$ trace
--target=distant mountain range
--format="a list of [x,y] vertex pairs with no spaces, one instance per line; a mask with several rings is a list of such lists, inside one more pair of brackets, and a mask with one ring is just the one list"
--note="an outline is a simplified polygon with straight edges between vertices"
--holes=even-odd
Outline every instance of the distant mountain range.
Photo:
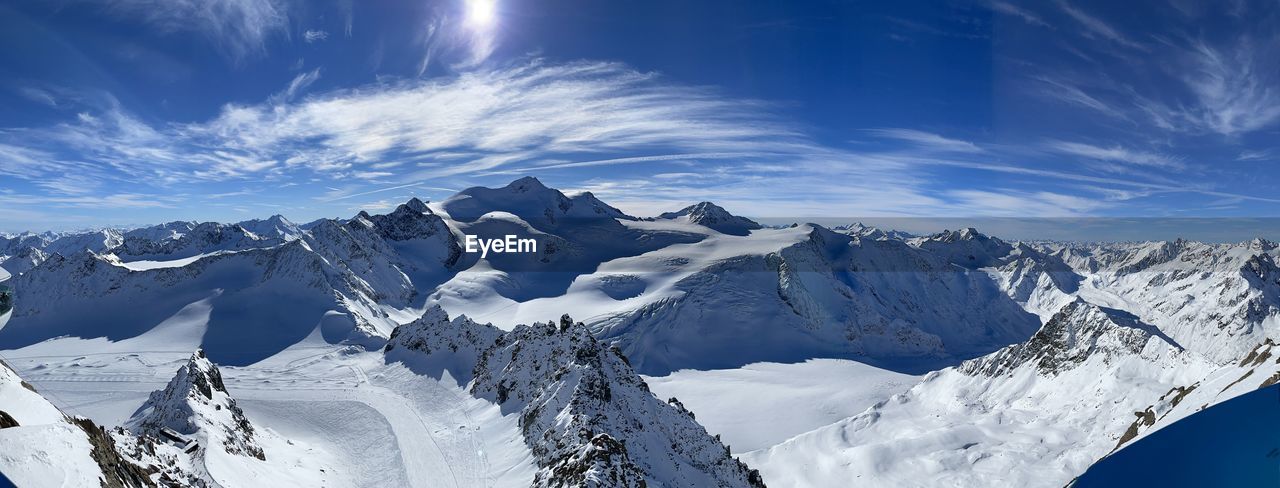
[[[0,452],[36,451],[77,462],[41,464],[40,457],[0,457],[0,471],[17,482],[51,476],[103,480],[108,486],[191,485],[251,486],[254,479],[230,473],[280,472],[317,485],[374,484],[348,472],[353,462],[281,429],[256,427],[253,408],[241,409],[234,398],[244,391],[258,410],[332,389],[378,411],[410,410],[416,418],[391,418],[404,483],[420,483],[418,457],[443,458],[457,486],[1063,486],[1105,456],[1206,407],[1280,381],[1280,274],[1278,246],[1262,239],[1230,245],[1178,241],[1118,244],[1011,243],[970,228],[919,236],[852,223],[830,229],[813,223],[769,229],[707,201],[647,219],[628,215],[588,193],[569,195],[524,177],[502,188],[470,188],[438,204],[412,199],[388,213],[295,224],[280,216],[229,224],[176,222],[124,231],[24,234],[0,238],[0,260],[17,292],[12,318],[0,331],[0,348],[24,361],[0,372],[0,442]],[[760,362],[795,363],[830,357],[923,376],[919,383],[853,416],[738,457],[677,398],[657,398],[643,379],[684,370],[732,370]],[[149,395],[127,419],[105,429],[63,411],[24,384],[18,373],[95,384],[127,378]],[[465,235],[530,237],[539,243],[534,253],[480,255],[464,251]],[[430,424],[437,415],[479,428],[434,431],[432,453],[417,452],[397,422]],[[405,389],[441,388],[458,398],[442,403]],[[494,445],[515,460],[499,471]]]

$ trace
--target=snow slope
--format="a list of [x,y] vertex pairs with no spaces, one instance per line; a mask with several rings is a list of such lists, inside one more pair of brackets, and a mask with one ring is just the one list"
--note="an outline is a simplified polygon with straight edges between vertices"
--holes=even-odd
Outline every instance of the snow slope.
[[783,442],[789,438],[857,414],[879,401],[905,391],[919,381],[920,377],[895,372],[848,360],[828,359],[814,359],[799,363],[754,363],[741,368],[722,370],[680,370],[666,376],[644,378],[653,392],[661,398],[678,398],[711,433],[718,435],[737,453],[761,449]]
[[6,364],[0,363],[0,470],[8,480],[19,486],[143,486],[147,484],[143,469],[123,459],[109,436],[99,427],[89,420],[67,416],[24,381]]
[[[916,485],[983,486],[1007,482],[1059,487],[1105,455],[1213,404],[1278,381],[1275,345],[1280,338],[1280,254],[1274,243],[1207,244],[1185,241],[1106,244],[1017,243],[965,229],[918,237],[856,225],[830,229],[811,224],[765,229],[707,202],[657,218],[633,218],[587,193],[568,195],[527,177],[500,188],[471,188],[435,205],[413,199],[387,213],[295,225],[280,216],[234,224],[176,222],[138,229],[14,235],[0,238],[0,264],[15,272],[16,309],[0,333],[0,352],[59,406],[108,426],[123,425],[154,390],[164,390],[198,347],[216,364],[264,456],[214,456],[174,468],[202,480],[302,457],[335,485],[517,486],[637,480],[678,486],[759,482],[726,452],[730,444],[773,486]],[[480,256],[461,247],[465,234],[534,237],[536,253]],[[584,320],[564,327],[545,323],[567,311]],[[380,452],[358,467],[356,445]],[[107,434],[81,429],[90,445]],[[304,419],[288,416],[290,409],[315,415]]]
[[748,235],[751,231],[761,229],[761,225],[747,218],[733,215],[713,203],[704,201],[684,208],[675,212],[669,212],[661,214],[657,218],[704,226],[724,234],[743,236]]

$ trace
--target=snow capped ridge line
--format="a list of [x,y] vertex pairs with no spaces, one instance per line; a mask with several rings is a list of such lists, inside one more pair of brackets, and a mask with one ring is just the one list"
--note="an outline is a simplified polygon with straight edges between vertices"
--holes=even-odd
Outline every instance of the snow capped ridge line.
[[[1110,451],[1204,407],[1278,380],[1280,365],[1269,360],[1280,321],[1280,272],[1275,265],[1275,249],[1259,241],[1222,245],[1189,242],[1092,245],[1008,244],[961,230],[916,241],[921,248],[933,248],[958,266],[990,264],[975,271],[991,274],[1003,290],[1029,310],[1044,311],[1045,324],[1028,339],[953,367],[930,373],[921,384],[858,415],[747,456],[774,485],[820,486],[858,477],[869,482],[888,485],[915,484],[1062,486]],[[824,456],[823,469],[799,473],[791,467]],[[925,469],[938,465],[958,467],[941,472]]]
[[895,230],[890,230],[886,231],[876,227],[866,225],[860,222],[856,222],[851,224],[845,224],[832,227],[833,231],[846,234],[865,239],[882,240],[907,240],[918,236],[906,232]]
[[535,177],[522,177],[501,188],[474,187],[466,189],[442,202],[441,206],[452,219],[464,222],[474,222],[490,212],[499,211],[514,215],[538,228],[555,228],[574,220],[596,221],[617,219],[638,220],[601,201],[588,191],[569,196],[556,189],[549,188]]
[[[210,360],[229,366],[252,364],[306,340],[383,349],[385,361],[421,375],[453,380],[512,415],[509,439],[537,454],[545,482],[644,479],[649,484],[703,486],[706,479],[750,480],[687,417],[674,401],[664,408],[630,378],[635,372],[661,374],[686,368],[735,368],[758,361],[800,362],[812,358],[852,358],[940,370],[914,389],[858,415],[746,458],[773,485],[842,486],[858,476],[869,484],[1053,484],[1076,475],[1133,430],[1134,439],[1207,405],[1280,377],[1271,358],[1259,361],[1280,329],[1280,255],[1272,243],[1205,244],[1188,241],[1090,245],[1004,241],[969,228],[906,239],[864,226],[767,228],[736,235],[691,221],[694,213],[718,214],[711,204],[686,208],[685,222],[627,217],[589,194],[566,195],[529,178],[502,187],[471,189],[439,204],[410,200],[387,213],[321,221],[300,227],[295,240],[251,224],[170,223],[129,237],[102,232],[48,246],[58,236],[22,236],[24,257],[2,251],[4,264],[43,261],[13,277],[22,295],[12,322],[0,331],[0,348],[58,336],[110,338],[112,346],[146,335],[185,310],[207,307],[207,318],[189,328],[181,355],[202,344]],[[540,253],[486,258],[458,252],[459,234],[539,236]],[[586,318],[586,326],[537,323],[508,332],[464,318],[461,313],[512,328],[567,311]],[[279,462],[263,427],[254,438],[271,462]],[[139,270],[143,256],[170,266]],[[159,254],[127,254],[128,246]],[[282,218],[259,221],[287,228]]]
[[728,449],[699,426],[688,411],[656,398],[618,350],[595,339],[583,324],[573,322],[566,314],[560,321],[519,326],[507,333],[460,316],[452,321],[442,309],[433,306],[420,320],[398,327],[386,348],[387,360],[404,362],[416,370],[426,368],[434,372],[456,371],[471,362],[469,390],[472,394],[500,405],[504,413],[519,413],[521,431],[539,466],[532,486],[638,487],[645,486],[694,487],[764,487],[758,473],[729,455]]
[[[426,299],[418,288],[429,290],[445,279],[461,253],[449,226],[421,201],[410,201],[389,215],[364,215],[348,220],[327,219],[302,232],[281,216],[255,222],[284,230],[275,237],[261,237],[237,224],[163,224],[150,234],[160,240],[148,240],[145,232],[125,238],[117,248],[42,256],[39,263],[14,278],[29,295],[18,301],[13,321],[0,331],[0,343],[13,348],[62,334],[88,338],[102,336],[117,340],[136,336],[211,290],[222,290],[214,300],[227,315],[215,314],[203,342],[211,356],[232,364],[246,364],[276,352],[306,337],[318,322],[326,321],[325,340],[379,347],[397,323],[382,307],[412,308]],[[334,311],[351,323],[345,332],[325,315]],[[137,260],[139,253],[153,253],[160,261],[120,261],[119,256]],[[100,310],[91,322],[75,315],[74,310]],[[155,303],[141,309],[128,307],[125,303],[134,299]],[[234,337],[253,336],[250,349]],[[274,322],[270,327],[253,325],[260,320]],[[249,320],[232,319],[237,312]]]
[[1065,306],[1026,342],[1010,346],[996,353],[963,363],[956,368],[963,374],[997,376],[1009,374],[1023,364],[1035,364],[1041,374],[1052,375],[1078,366],[1095,354],[1101,355],[1108,360],[1117,356],[1140,354],[1150,338],[1158,338],[1179,351],[1183,348],[1152,325],[1143,323],[1131,313],[1095,305],[1077,297],[1074,301]]
[[230,454],[249,456],[262,460],[267,458],[255,438],[255,430],[226,389],[219,370],[205,355],[203,350],[197,350],[162,390],[155,391],[125,424],[137,436],[147,436],[159,440],[169,436],[165,429],[186,435],[194,435],[205,441],[199,453],[215,448],[223,449]]
[[707,227],[724,234],[743,236],[748,235],[751,231],[763,228],[760,224],[748,218],[732,215],[726,210],[710,202],[704,201],[673,212],[667,212],[659,215],[656,219],[665,220],[676,220]]
[[942,362],[977,356],[1031,336],[1040,323],[986,275],[957,266],[937,254],[894,240],[861,239],[810,224],[780,231],[762,231],[760,240],[774,232],[788,239],[752,252],[738,252],[701,263],[672,282],[673,293],[628,312],[611,315],[592,325],[598,336],[618,342],[641,373],[659,376],[683,368],[706,369],[732,368],[759,361],[796,362],[815,357]]

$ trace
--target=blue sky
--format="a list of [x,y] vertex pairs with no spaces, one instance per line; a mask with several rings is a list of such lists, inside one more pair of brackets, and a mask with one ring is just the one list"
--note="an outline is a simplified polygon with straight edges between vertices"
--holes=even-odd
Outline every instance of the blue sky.
[[498,185],[527,174],[566,190],[587,190],[633,214],[649,215],[706,199],[756,217],[1266,217],[1280,209],[1277,137],[1280,126],[1280,6],[1273,2],[936,1],[932,2],[487,0],[414,1],[152,0],[55,0],[0,3],[0,231],[41,230],[188,220],[233,221],[279,213],[297,221],[383,209],[414,196],[436,201],[470,185]]

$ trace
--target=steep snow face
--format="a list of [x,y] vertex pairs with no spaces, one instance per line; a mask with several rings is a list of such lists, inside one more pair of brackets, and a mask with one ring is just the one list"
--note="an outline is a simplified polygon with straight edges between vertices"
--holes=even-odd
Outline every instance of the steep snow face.
[[812,225],[774,232],[795,233],[800,240],[760,254],[745,254],[719,259],[678,280],[673,287],[678,292],[629,312],[613,315],[595,325],[598,336],[618,341],[640,371],[658,376],[682,368],[708,369],[736,367],[756,361],[795,362],[814,357],[852,357],[896,362],[907,358],[931,363],[975,356],[1027,338],[1039,325],[1036,317],[1023,311],[987,274],[956,267],[936,255],[893,240],[862,240]]
[[325,340],[378,347],[399,321],[418,314],[430,290],[450,278],[461,251],[445,221],[415,199],[388,215],[361,215],[348,221],[324,220],[305,232],[279,217],[254,222],[263,236],[238,225],[175,223],[127,232],[124,243],[104,253],[84,251],[38,259],[40,265],[23,270],[14,283],[23,296],[14,312],[13,323],[0,332],[0,346],[17,347],[60,335],[125,339],[145,333],[186,305],[213,296],[213,311],[203,331],[203,343],[210,356],[229,364],[248,364],[297,343],[319,327]]
[[248,364],[300,341],[314,330],[329,311],[337,311],[350,317],[345,331],[327,329],[325,338],[333,342],[348,340],[359,342],[378,335],[372,321],[387,321],[361,290],[354,287],[359,281],[340,270],[336,270],[299,240],[276,247],[210,256],[181,267],[134,271],[120,265],[110,256],[101,256],[86,252],[66,259],[57,254],[41,265],[12,279],[15,289],[21,290],[10,323],[0,331],[0,345],[18,347],[61,335],[119,340],[142,335],[192,303],[209,298],[213,309],[201,329],[188,332],[201,340],[212,356],[234,364]]
[[1104,458],[1073,482],[1072,488],[1083,488],[1128,486],[1272,486],[1276,478],[1275,441],[1280,435],[1280,403],[1276,400],[1280,393],[1280,386],[1272,385],[1231,399],[1190,416]]
[[758,474],[730,456],[727,448],[695,422],[693,416],[674,399],[668,404],[655,397],[627,363],[621,352],[594,339],[585,327],[565,316],[557,323],[523,325],[502,336],[478,363],[472,393],[500,404],[505,412],[519,412],[525,439],[541,466],[533,485],[538,486],[650,486],[687,487],[718,486],[763,486]]
[[382,238],[373,223],[363,214],[349,221],[341,222],[334,220],[325,221],[312,228],[309,237],[304,240],[309,250],[322,257],[327,265],[338,270],[347,277],[346,284],[361,295],[369,297],[372,301],[398,307],[405,307],[416,295],[413,282],[396,264],[396,255],[389,243]]
[[522,178],[502,188],[470,188],[440,203],[440,211],[447,215],[459,234],[472,235],[487,239],[502,238],[509,235],[536,241],[536,252],[491,254],[482,259],[479,252],[464,253],[457,266],[465,270],[439,289],[439,301],[511,300],[518,302],[563,295],[577,277],[595,271],[602,263],[621,258],[634,256],[675,244],[703,240],[707,235],[686,224],[679,229],[633,225],[637,220],[601,202],[588,192],[569,197],[558,190],[547,188],[534,178]]
[[589,192],[580,193],[571,197],[555,189],[548,188],[534,177],[523,177],[501,188],[472,187],[444,201],[442,207],[452,219],[464,222],[473,222],[488,213],[497,211],[512,214],[542,230],[550,230],[573,220],[608,221],[615,219],[635,219],[602,202]]
[[707,227],[724,234],[744,236],[749,234],[753,230],[762,229],[761,225],[747,218],[733,215],[724,209],[710,202],[701,202],[674,212],[669,212],[659,215],[658,219],[674,220]]
[[126,424],[135,435],[162,439],[168,436],[163,430],[170,429],[180,434],[191,435],[203,442],[201,448],[205,451],[219,449],[231,454],[266,459],[255,438],[255,430],[226,389],[220,372],[206,356],[202,350],[198,350],[162,390],[155,391]]
[[452,276],[462,257],[463,249],[445,220],[428,208],[425,202],[413,198],[389,214],[368,216],[368,220],[383,239],[387,242],[394,252],[396,266],[409,277],[415,290],[431,290]]
[[451,251],[450,255],[456,262],[456,256],[460,251],[443,219],[433,213],[424,202],[416,198],[412,198],[404,204],[399,205],[391,214],[371,216],[366,213],[362,213],[363,217],[367,218],[384,238],[393,241],[402,241],[414,239],[433,239],[441,241],[445,248]]
[[14,253],[10,255],[0,256],[0,264],[12,273],[17,274],[24,273],[42,262],[48,258],[48,254],[36,247],[22,247],[17,249]]
[[143,469],[123,459],[115,444],[105,431],[89,420],[67,416],[36,391],[5,364],[0,361],[0,470],[8,480],[18,486],[98,486],[131,487],[154,486]]
[[72,233],[62,234],[42,248],[47,253],[57,253],[68,254],[86,250],[97,252],[102,252],[120,245],[123,240],[122,235],[117,229],[105,229],[81,233]]
[[779,486],[828,486],[841,480],[860,479],[872,484],[981,486],[1002,485],[1061,487],[1106,453],[1196,410],[1280,378],[1280,364],[1270,361],[1272,344],[1263,344],[1238,363],[1220,365],[1182,347],[1159,329],[1126,312],[1078,300],[1067,304],[1028,341],[929,375],[919,385],[856,416],[746,456],[747,461],[761,469],[769,483]]

